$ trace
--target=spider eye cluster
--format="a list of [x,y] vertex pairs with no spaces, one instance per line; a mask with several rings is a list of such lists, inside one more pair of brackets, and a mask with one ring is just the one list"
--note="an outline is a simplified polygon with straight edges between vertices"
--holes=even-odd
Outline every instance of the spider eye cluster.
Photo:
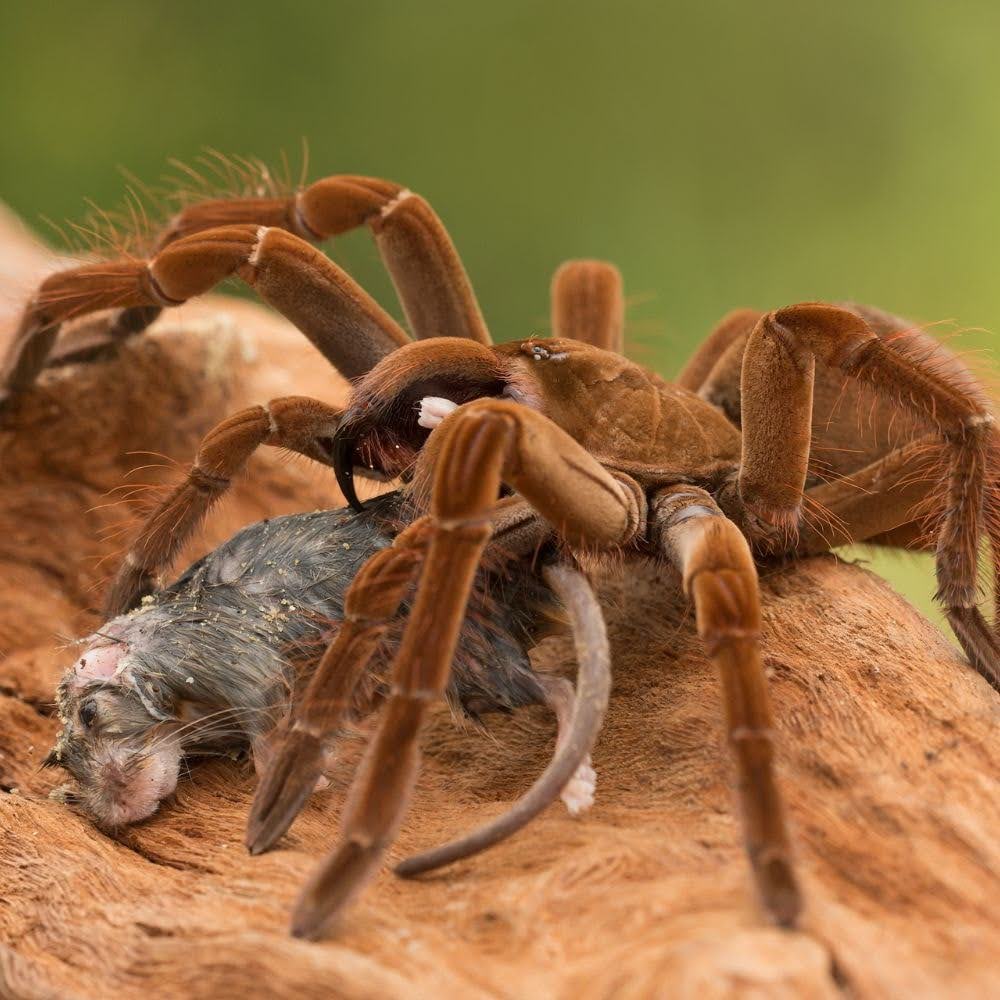
[[520,345],[520,351],[536,362],[549,360],[557,362],[563,361],[569,356],[564,347],[564,342],[559,340],[550,340],[547,344],[537,343],[532,338]]

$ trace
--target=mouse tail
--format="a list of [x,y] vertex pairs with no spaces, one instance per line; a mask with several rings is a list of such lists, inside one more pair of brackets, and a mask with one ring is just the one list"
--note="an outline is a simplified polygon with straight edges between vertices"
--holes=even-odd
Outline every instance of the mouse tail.
[[531,787],[507,812],[461,838],[403,860],[394,869],[399,876],[412,877],[447,865],[479,853],[510,837],[561,796],[573,816],[589,807],[593,800],[595,774],[590,764],[590,753],[602,726],[611,687],[610,655],[603,614],[586,577],[568,564],[557,564],[544,569],[546,580],[562,601],[570,617],[578,662],[578,673],[576,689],[562,678],[538,677],[543,698],[556,714],[559,731],[555,753],[548,766]]

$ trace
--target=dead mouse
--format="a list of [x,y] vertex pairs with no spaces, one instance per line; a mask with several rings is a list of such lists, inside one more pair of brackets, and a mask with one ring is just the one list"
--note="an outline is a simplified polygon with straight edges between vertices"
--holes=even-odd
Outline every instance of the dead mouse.
[[[251,525],[189,568],[176,582],[144,599],[140,607],[107,623],[81,642],[85,649],[60,682],[57,702],[63,727],[45,764],[66,768],[77,785],[64,793],[101,827],[110,830],[148,818],[175,789],[184,758],[266,752],[267,738],[318,660],[343,612],[344,593],[358,569],[376,551],[391,544],[400,495],[392,492],[371,502],[362,514],[348,508],[279,517]],[[515,562],[503,572],[481,572],[463,629],[449,693],[451,704],[469,718],[537,703],[550,706],[557,714],[560,736],[556,753],[575,742],[567,739],[573,707],[573,687],[568,681],[533,673],[527,651],[544,636],[564,626],[557,598],[541,579]],[[593,772],[585,755],[570,782],[557,789],[574,814],[592,802]],[[359,693],[358,711],[368,710],[380,694],[381,674],[376,670],[366,690]],[[386,667],[397,633],[379,661]]]

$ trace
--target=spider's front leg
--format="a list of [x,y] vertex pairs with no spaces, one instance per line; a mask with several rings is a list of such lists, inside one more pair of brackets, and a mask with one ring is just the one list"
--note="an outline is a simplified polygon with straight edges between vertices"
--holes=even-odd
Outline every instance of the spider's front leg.
[[247,225],[234,225],[199,232],[172,243],[148,260],[129,258],[77,266],[47,277],[24,307],[17,330],[0,364],[0,407],[32,387],[64,322],[112,307],[175,307],[210,290],[227,277],[238,275],[266,301],[293,322],[347,379],[364,375],[387,354],[410,341],[406,333],[351,277],[307,242],[281,229]]
[[645,514],[643,495],[637,485],[614,478],[569,436],[536,411],[497,399],[481,399],[459,408],[431,435],[438,440],[424,455],[435,455],[428,545],[410,618],[392,668],[391,691],[377,732],[363,760],[344,809],[338,846],[307,884],[297,904],[293,920],[293,933],[307,937],[318,937],[375,872],[402,819],[419,764],[418,736],[430,705],[443,697],[473,578],[491,531],[491,513],[502,481],[515,488],[571,545],[616,546],[629,542],[641,528]]
[[[491,342],[477,301],[460,258],[440,218],[423,198],[390,180],[354,175],[336,175],[320,179],[288,197],[214,199],[189,205],[174,218],[155,244],[157,253],[181,238],[212,228],[244,224],[282,229],[308,241],[324,241],[365,225],[370,229],[415,337],[461,336],[487,343]],[[119,339],[142,331],[159,316],[159,307],[126,308],[115,318],[108,336]]]
[[228,490],[234,477],[242,472],[254,451],[264,445],[287,449],[325,464],[332,464],[328,446],[338,427],[341,411],[313,398],[292,396],[272,400],[265,406],[253,406],[233,414],[208,432],[200,445],[195,461],[184,480],[170,492],[151,514],[123,560],[105,599],[105,617],[109,619],[129,611],[155,589],[157,575],[170,564],[212,507]]
[[411,584],[425,552],[431,519],[425,517],[419,519],[398,535],[391,547],[372,556],[360,569],[345,594],[344,619],[335,638],[325,652],[304,693],[272,741],[277,748],[264,770],[255,795],[247,825],[246,844],[252,854],[262,853],[284,834],[307,800],[323,771],[324,744],[348,713],[355,688]]
[[758,890],[766,909],[781,926],[793,926],[803,905],[792,865],[782,802],[773,768],[773,727],[760,646],[760,607],[757,574],[748,542],[734,523],[726,518],[708,492],[686,485],[664,488],[651,499],[650,519],[660,547],[682,575],[684,590],[694,603],[698,632],[720,674],[725,704],[727,732],[739,774],[737,786],[747,850]]
[[306,240],[321,241],[367,225],[398,294],[413,335],[417,338],[455,336],[490,344],[490,337],[460,257],[442,221],[425,199],[393,181],[357,175],[333,175],[316,181],[286,199],[226,199],[191,205],[176,220],[163,242],[194,232],[236,222],[283,228]]

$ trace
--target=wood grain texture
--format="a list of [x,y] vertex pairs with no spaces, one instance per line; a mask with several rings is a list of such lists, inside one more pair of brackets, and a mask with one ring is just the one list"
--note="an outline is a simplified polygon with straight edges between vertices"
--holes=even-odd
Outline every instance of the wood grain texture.
[[[104,539],[107,530],[132,524],[126,507],[100,507],[128,473],[153,462],[142,450],[189,462],[201,434],[230,411],[292,391],[342,403],[345,386],[285,324],[246,302],[214,298],[164,317],[116,359],[55,370],[17,413],[17,429],[0,435],[0,783],[0,997],[280,996],[323,997],[908,997],[988,995],[1000,960],[995,901],[1000,897],[1000,786],[995,748],[1000,700],[941,634],[872,574],[829,557],[762,570],[764,649],[778,731],[779,766],[807,901],[802,931],[788,933],[761,925],[740,841],[717,680],[700,646],[677,582],[664,568],[641,564],[603,586],[615,666],[615,687],[594,762],[599,777],[597,805],[579,821],[552,807],[519,836],[478,858],[414,883],[383,873],[350,913],[337,936],[319,945],[293,940],[285,933],[292,899],[334,838],[336,817],[364,740],[347,739],[331,789],[316,795],[278,850],[252,859],[241,846],[253,777],[234,763],[199,766],[161,813],[114,842],[46,794],[61,778],[37,767],[58,726],[45,712],[60,672],[74,654],[62,642],[92,627],[101,588],[125,539]],[[425,735],[426,763],[392,861],[453,836],[501,812],[545,765],[555,733],[546,712],[488,720],[489,737],[459,728],[441,711]],[[264,515],[340,502],[330,473],[265,453],[207,526],[201,550]],[[1,223],[3,293],[29,290],[46,257],[21,231]],[[572,642],[550,638],[536,653],[538,669],[572,672]],[[170,467],[131,474],[142,483],[176,479]]]

